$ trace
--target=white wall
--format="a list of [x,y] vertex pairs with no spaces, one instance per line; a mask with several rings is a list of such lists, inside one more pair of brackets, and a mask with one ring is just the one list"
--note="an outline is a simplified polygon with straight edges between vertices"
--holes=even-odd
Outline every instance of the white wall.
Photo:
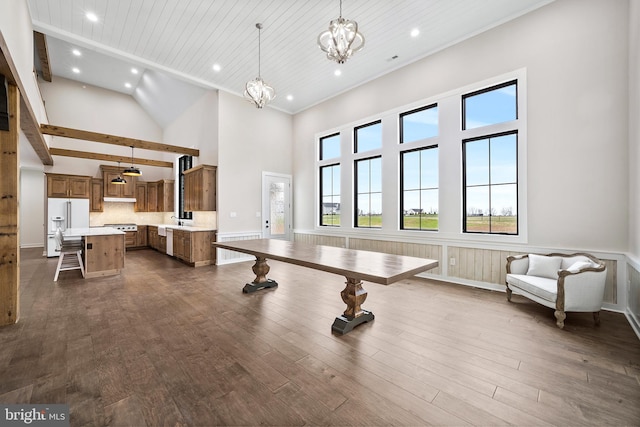
[[[25,94],[31,105],[37,120],[41,123],[47,123],[46,114],[38,89],[38,84],[35,76],[33,72],[34,67],[33,60],[34,56],[32,26],[27,0],[1,0],[0,12],[0,32],[7,45],[9,52],[17,70],[18,76],[24,87]],[[2,52],[6,55],[8,52]]]
[[[219,105],[218,202],[218,223],[220,232],[244,232],[261,230],[262,220],[255,214],[261,211],[261,187],[262,171],[286,174],[292,174],[292,116],[270,108],[258,109],[244,99],[234,95],[219,91]],[[235,218],[230,216],[230,212],[236,212]],[[297,185],[294,179],[293,186]]]
[[[52,83],[41,83],[41,90],[51,124],[66,127],[157,142],[163,142],[162,130],[131,96],[54,76]],[[58,156],[54,156],[54,166],[45,168],[46,172],[99,176],[99,164],[117,164],[110,162]],[[126,156],[131,156],[131,148],[59,137],[53,137],[52,147]],[[146,181],[172,177],[171,169],[141,165],[140,168]],[[135,157],[172,161],[174,157],[169,154],[138,149],[133,151]]]
[[[315,169],[314,134],[521,68],[526,68],[528,88],[528,244],[540,247],[625,252],[627,248],[628,200],[628,122],[627,109],[628,3],[596,0],[559,0],[529,14],[461,43],[298,114],[294,117],[294,223],[297,230],[314,230],[315,198],[314,183]],[[395,205],[382,209],[398,209]]]
[[20,172],[20,247],[44,247],[44,211],[45,189],[42,170],[29,168],[21,167]]
[[218,95],[217,91],[207,91],[186,110],[186,111],[173,121],[164,129],[163,136],[164,143],[174,145],[192,148],[196,148],[200,150],[200,156],[194,159],[194,165],[203,164],[218,165]]
[[640,174],[638,170],[640,163],[640,0],[630,1],[629,27],[629,151],[629,251],[640,264]]

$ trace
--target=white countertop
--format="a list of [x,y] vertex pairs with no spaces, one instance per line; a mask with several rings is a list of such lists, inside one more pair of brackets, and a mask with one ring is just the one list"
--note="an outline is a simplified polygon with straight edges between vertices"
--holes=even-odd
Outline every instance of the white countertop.
[[94,236],[117,235],[122,235],[127,234],[124,232],[111,227],[91,227],[89,228],[69,228],[63,233],[65,237],[75,237]]
[[173,224],[148,224],[148,226],[163,227],[171,229],[182,230],[194,232],[203,231],[214,231],[217,229],[213,227],[192,226],[184,225],[180,226]]

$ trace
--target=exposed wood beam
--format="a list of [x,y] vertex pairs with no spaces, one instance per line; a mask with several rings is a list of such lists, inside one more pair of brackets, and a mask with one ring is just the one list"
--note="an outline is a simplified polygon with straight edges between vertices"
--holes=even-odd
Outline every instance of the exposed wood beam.
[[177,146],[142,140],[93,132],[89,131],[69,128],[45,124],[41,124],[40,129],[43,134],[65,137],[70,138],[130,147],[172,153],[183,154],[195,156],[199,156],[199,150],[195,149]]
[[[8,97],[9,130],[0,130],[0,193],[2,197],[0,197],[0,326],[8,325],[16,323],[19,317],[20,264],[19,231],[19,138],[20,95],[17,86],[9,84],[7,94],[0,95]],[[5,82],[3,76],[0,81],[4,86]]]
[[[120,162],[126,165],[131,162],[131,157],[103,154],[56,148],[51,148],[50,151],[52,155],[98,160],[103,160],[107,161]],[[164,161],[135,158],[133,159],[134,165],[143,165],[150,166],[172,168],[174,163]]]
[[0,74],[4,75],[8,82],[17,86],[20,97],[20,107],[21,111],[20,118],[20,127],[32,146],[34,150],[44,165],[53,165],[53,160],[49,152],[48,146],[40,131],[39,123],[29,101],[26,97],[25,87],[19,77],[14,63],[11,57],[2,33],[0,31]]
[[46,35],[40,32],[34,31],[34,41],[35,47],[39,60],[40,60],[42,76],[45,81],[50,82],[52,81],[52,76],[49,58]]

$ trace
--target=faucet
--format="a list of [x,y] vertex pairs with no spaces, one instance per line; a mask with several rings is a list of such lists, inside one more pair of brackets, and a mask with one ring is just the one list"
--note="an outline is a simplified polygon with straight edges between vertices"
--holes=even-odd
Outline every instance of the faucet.
[[178,223],[178,226],[182,226],[183,225],[183,221],[179,218],[174,216],[171,216],[172,219],[176,219]]

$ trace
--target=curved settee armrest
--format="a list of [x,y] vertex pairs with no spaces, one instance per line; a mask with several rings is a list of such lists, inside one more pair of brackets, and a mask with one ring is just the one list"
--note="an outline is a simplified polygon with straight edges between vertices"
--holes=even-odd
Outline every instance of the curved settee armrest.
[[564,300],[563,311],[570,311],[597,312],[601,309],[603,299],[606,281],[606,265],[595,257],[587,254],[579,254],[586,257],[591,261],[591,265],[579,265],[575,267],[570,266],[565,269],[558,270],[558,298]]
[[521,254],[523,255],[508,256],[507,259],[506,270],[507,274],[526,274],[529,265],[529,261],[528,254]]

